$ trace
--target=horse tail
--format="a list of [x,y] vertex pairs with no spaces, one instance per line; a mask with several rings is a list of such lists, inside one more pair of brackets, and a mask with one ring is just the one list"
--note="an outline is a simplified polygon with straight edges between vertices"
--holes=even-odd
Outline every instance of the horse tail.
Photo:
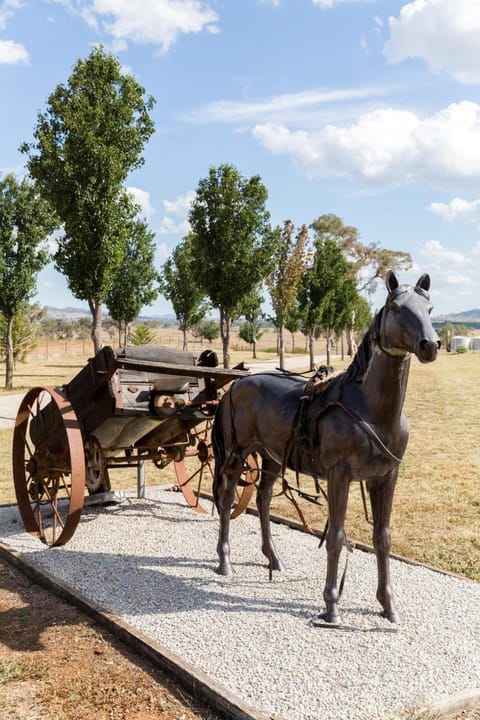
[[219,487],[222,480],[222,470],[226,461],[226,455],[223,424],[223,419],[225,411],[225,403],[230,392],[227,392],[220,401],[215,412],[214,420],[211,435],[212,447],[215,459],[213,481],[213,495],[215,504],[218,510]]

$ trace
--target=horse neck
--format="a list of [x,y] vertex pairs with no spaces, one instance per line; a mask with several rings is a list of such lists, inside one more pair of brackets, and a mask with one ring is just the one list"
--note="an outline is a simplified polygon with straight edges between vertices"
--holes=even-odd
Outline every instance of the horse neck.
[[394,357],[382,350],[377,344],[373,344],[371,357],[368,369],[364,377],[363,386],[366,400],[371,418],[374,423],[380,425],[395,425],[400,421],[407,387],[410,364],[410,355],[404,358]]

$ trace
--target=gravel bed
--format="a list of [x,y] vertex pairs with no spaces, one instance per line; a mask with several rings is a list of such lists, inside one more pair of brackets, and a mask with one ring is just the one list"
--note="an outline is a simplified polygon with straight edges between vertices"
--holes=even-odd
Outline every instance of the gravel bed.
[[392,582],[402,622],[396,627],[380,617],[376,599],[376,558],[371,554],[357,549],[350,555],[344,593],[340,604],[342,625],[336,630],[316,627],[310,622],[321,610],[327,556],[315,537],[278,525],[273,525],[274,540],[288,569],[270,581],[260,546],[259,520],[244,514],[232,523],[232,557],[236,574],[230,579],[215,574],[218,519],[196,514],[186,507],[180,495],[155,488],[147,488],[147,499],[137,499],[132,491],[119,505],[85,509],[74,537],[65,547],[50,549],[25,533],[15,507],[0,507],[0,539],[179,656],[263,714],[281,720],[309,720],[329,718],[340,720],[389,720],[412,707],[468,689],[480,688],[480,585],[397,560],[392,560]]

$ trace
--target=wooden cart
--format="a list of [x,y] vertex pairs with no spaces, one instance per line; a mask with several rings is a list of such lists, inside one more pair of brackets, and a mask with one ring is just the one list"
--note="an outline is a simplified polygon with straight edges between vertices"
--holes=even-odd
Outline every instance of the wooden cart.
[[[111,494],[109,468],[140,467],[148,460],[160,471],[173,462],[178,485],[190,506],[198,512],[206,512],[201,502],[201,496],[212,476],[211,424],[222,388],[249,371],[239,368],[229,370],[218,368],[216,354],[211,351],[203,352],[196,363],[193,353],[155,345],[143,345],[117,351],[104,346],[69,383],[60,388],[35,387],[25,395],[17,414],[13,442],[13,474],[18,505],[26,530],[52,546],[62,545],[72,537],[79,521],[86,496]],[[251,456],[247,462],[240,494],[233,515],[239,515],[249,502],[258,471],[255,457]]]

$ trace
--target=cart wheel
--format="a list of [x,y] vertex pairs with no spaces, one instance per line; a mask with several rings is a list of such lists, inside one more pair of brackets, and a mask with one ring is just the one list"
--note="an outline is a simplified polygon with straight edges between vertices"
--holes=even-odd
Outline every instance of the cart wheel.
[[85,481],[89,494],[95,494],[107,492],[111,490],[111,486],[105,457],[99,442],[94,436],[90,436],[85,443],[86,479]]
[[[207,509],[202,505],[201,500],[202,495],[211,496],[214,471],[214,459],[210,439],[211,420],[205,429],[198,435],[196,444],[186,450],[184,459],[174,462],[177,482],[189,506],[197,512],[202,513],[208,513]],[[257,460],[255,455],[249,455],[246,461],[246,467],[242,473],[241,480],[237,488],[237,496],[231,516],[234,519],[246,509],[254,492],[256,482],[259,472]],[[214,506],[211,511],[213,514]]]
[[80,426],[72,407],[64,393],[58,389],[37,387],[28,392],[21,403],[16,419],[13,440],[13,469],[15,490],[20,513],[27,531],[37,536],[49,546],[63,545],[71,538],[79,521],[84,502],[85,488],[85,464],[83,442]]

